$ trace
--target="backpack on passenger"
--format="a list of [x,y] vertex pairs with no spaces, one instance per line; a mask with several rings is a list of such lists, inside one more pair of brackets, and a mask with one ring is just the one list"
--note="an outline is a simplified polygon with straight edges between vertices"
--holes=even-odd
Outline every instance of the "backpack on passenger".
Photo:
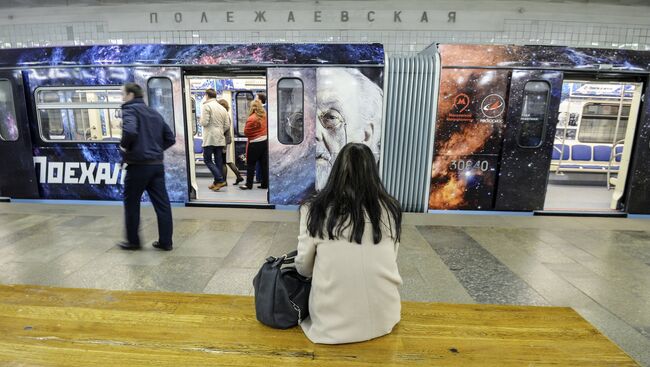
[[297,250],[279,257],[268,257],[253,281],[255,296],[256,317],[262,323],[273,328],[286,329],[297,325],[309,315],[308,302],[311,285],[311,280],[300,275],[295,268],[294,262]]

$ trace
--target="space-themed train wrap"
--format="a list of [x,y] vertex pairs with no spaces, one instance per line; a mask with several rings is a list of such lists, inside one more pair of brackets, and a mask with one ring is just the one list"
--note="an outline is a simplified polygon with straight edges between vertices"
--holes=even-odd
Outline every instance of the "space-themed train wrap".
[[0,140],[9,141],[15,141],[18,137],[18,129],[16,112],[13,103],[13,93],[10,81],[0,79]]
[[465,209],[492,210],[496,186],[498,163],[504,126],[509,76],[508,70],[461,69],[442,69],[440,81],[439,98],[435,134],[435,143],[429,200],[429,209]]
[[271,204],[290,205],[299,204],[317,190],[324,187],[336,157],[344,145],[351,142],[366,144],[373,152],[378,161],[380,156],[381,138],[383,67],[352,68],[348,67],[323,67],[319,68],[298,68],[269,70],[268,78],[269,92],[269,114],[270,200]]
[[215,45],[176,45],[145,44],[141,45],[107,45],[17,49],[1,50],[0,67],[9,66],[18,66],[33,67],[37,66],[112,65],[264,65],[310,65],[344,65],[383,64],[384,60],[383,46],[379,44],[237,44]]
[[543,209],[555,134],[562,88],[562,72],[547,70],[514,70],[511,75],[510,92],[508,98],[509,107],[507,112],[498,177],[498,185],[494,210],[530,211]]
[[641,119],[637,128],[636,133],[635,143],[632,154],[634,158],[631,163],[629,171],[630,175],[628,179],[629,185],[627,205],[628,212],[642,214],[650,214],[650,105],[647,101],[648,96],[650,96],[650,86],[649,84],[644,92],[647,102],[643,104],[640,113]]
[[[170,200],[176,202],[186,202],[188,193],[185,153],[185,142],[182,112],[180,68],[141,67],[137,68],[115,67],[94,67],[92,68],[43,68],[26,70],[29,90],[37,109],[37,116],[30,117],[32,134],[36,139],[33,144],[34,162],[40,197],[46,199],[121,200],[125,171],[118,145],[119,137],[104,139],[98,142],[93,139],[81,142],[63,135],[55,136],[44,128],[46,119],[50,119],[53,115],[43,114],[39,106],[39,99],[47,98],[36,92],[40,89],[65,95],[65,90],[75,90],[75,86],[86,92],[108,87],[117,88],[127,82],[136,82],[145,88],[145,101],[160,112],[175,132],[176,144],[165,152],[166,182]],[[79,132],[78,121],[71,117],[71,109],[66,109],[71,101],[62,99],[63,105],[52,113],[61,115],[61,125],[72,131]],[[105,109],[110,112],[110,117],[102,114],[102,129],[120,129],[119,122],[115,127],[120,108]],[[170,88],[163,96],[159,93],[149,93],[152,78],[167,80]],[[121,104],[116,90],[112,96],[112,107]],[[172,109],[163,107],[161,101],[165,98]],[[89,136],[95,133],[90,129],[86,129],[85,134]]]
[[[429,209],[518,210],[533,210],[542,209],[562,85],[562,72],[551,69],[581,71],[622,71],[646,74],[650,71],[650,53],[630,50],[602,49],[579,49],[567,47],[487,45],[436,45],[441,57],[442,68],[436,125],[429,203]],[[627,194],[627,211],[631,213],[650,213],[650,108],[646,104],[641,114],[636,136]],[[523,91],[528,81],[544,81],[549,87],[546,114],[543,121],[545,128],[540,134],[543,141],[536,147],[523,147],[519,139],[524,125],[533,126],[536,118],[542,124],[542,116],[528,116],[523,110]],[[645,92],[650,94],[650,85]]]
[[518,68],[563,68],[579,70],[597,70],[650,71],[650,53],[641,51],[613,49],[577,48],[561,46],[543,46],[487,45],[438,45],[437,48],[440,53],[442,67],[497,67],[513,69]]
[[269,202],[278,205],[290,205],[299,204],[315,191],[315,164],[316,157],[315,139],[317,118],[316,113],[316,68],[281,68],[269,70],[267,75],[268,95],[269,170]]

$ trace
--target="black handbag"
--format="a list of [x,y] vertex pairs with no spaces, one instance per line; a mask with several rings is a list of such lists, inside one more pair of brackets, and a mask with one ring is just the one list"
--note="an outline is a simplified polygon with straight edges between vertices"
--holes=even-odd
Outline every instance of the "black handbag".
[[297,251],[278,257],[268,257],[253,281],[255,296],[256,317],[262,323],[273,328],[286,329],[297,325],[309,315],[308,302],[311,285],[311,280],[300,275],[295,268],[294,262]]

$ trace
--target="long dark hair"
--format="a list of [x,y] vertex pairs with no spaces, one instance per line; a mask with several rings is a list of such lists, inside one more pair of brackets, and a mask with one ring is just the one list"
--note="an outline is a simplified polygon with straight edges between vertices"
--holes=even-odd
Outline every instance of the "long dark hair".
[[372,225],[374,245],[382,240],[382,214],[386,211],[388,223],[384,223],[390,230],[391,236],[397,243],[400,239],[402,214],[399,202],[387,193],[380,179],[376,162],[371,150],[365,144],[349,143],[340,151],[329,176],[327,183],[323,189],[305,202],[309,207],[307,227],[311,236],[323,239],[326,231],[329,239],[334,240],[342,237],[343,231],[351,227],[349,241],[361,244],[365,225],[365,214],[369,218]]

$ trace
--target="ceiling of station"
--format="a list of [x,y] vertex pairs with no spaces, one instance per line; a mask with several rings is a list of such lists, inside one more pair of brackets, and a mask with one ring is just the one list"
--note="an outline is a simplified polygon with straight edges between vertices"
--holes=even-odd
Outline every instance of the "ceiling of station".
[[[197,2],[193,0],[149,0],[145,1],[123,0],[0,0],[0,8],[32,7],[55,6],[115,5],[132,4],[142,3],[144,4],[161,3],[186,3]],[[522,0],[526,1],[542,3],[569,3],[592,4],[627,5],[632,6],[650,6],[650,0]],[[318,1],[314,0],[253,0],[251,1],[270,2],[301,2],[306,3]],[[236,2],[239,0],[213,0],[210,2]],[[377,1],[375,0],[353,0],[356,1]],[[523,1],[521,0],[500,0],[503,1]],[[329,1],[346,1],[344,0],[326,0]]]

